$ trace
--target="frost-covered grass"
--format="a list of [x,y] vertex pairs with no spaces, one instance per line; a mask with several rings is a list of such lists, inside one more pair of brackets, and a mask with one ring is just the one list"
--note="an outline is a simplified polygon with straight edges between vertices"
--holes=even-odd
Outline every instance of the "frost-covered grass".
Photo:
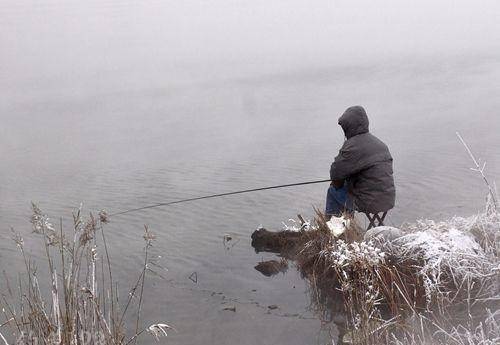
[[[4,320],[0,321],[0,344],[63,344],[68,345],[85,344],[120,345],[136,343],[139,336],[145,332],[150,333],[156,338],[166,335],[171,326],[161,323],[145,327],[141,326],[141,311],[146,274],[154,263],[149,254],[155,236],[145,227],[144,265],[138,277],[124,302],[119,301],[117,283],[113,278],[111,261],[109,255],[104,227],[108,220],[105,212],[101,212],[97,218],[90,214],[88,218],[82,217],[80,208],[73,217],[73,225],[71,231],[64,231],[62,223],[57,227],[52,224],[50,220],[34,203],[31,220],[33,231],[42,241],[46,253],[45,260],[48,270],[48,286],[39,281],[39,274],[44,274],[45,270],[37,267],[36,263],[25,254],[23,238],[15,232],[13,238],[19,249],[25,264],[25,272],[19,275],[17,282],[17,291],[9,287],[13,285],[7,281],[8,291],[2,291],[0,303]],[[133,326],[127,328],[125,324],[126,315],[133,311]]]
[[[474,297],[475,299],[486,298],[498,292],[499,257],[498,250],[500,235],[500,218],[497,212],[487,212],[470,218],[455,217],[447,221],[437,222],[428,220],[409,225],[403,228],[408,234],[386,245],[384,249],[396,257],[412,259],[419,262],[418,275],[422,278],[426,294],[427,309],[433,303],[443,307],[450,303],[460,302],[461,292],[467,293],[467,297]],[[457,291],[451,299],[449,291]]]
[[485,212],[468,218],[456,217],[440,222],[427,220],[405,225],[401,229],[404,235],[392,241],[379,238],[364,242],[352,227],[339,238],[333,237],[323,220],[319,217],[309,230],[315,234],[303,247],[297,258],[298,266],[304,276],[310,281],[312,295],[317,302],[316,306],[324,318],[331,318],[331,310],[325,310],[325,305],[333,306],[336,302],[343,301],[343,312],[346,316],[344,340],[357,344],[500,344],[500,262],[499,258],[500,236],[500,215],[492,205]]

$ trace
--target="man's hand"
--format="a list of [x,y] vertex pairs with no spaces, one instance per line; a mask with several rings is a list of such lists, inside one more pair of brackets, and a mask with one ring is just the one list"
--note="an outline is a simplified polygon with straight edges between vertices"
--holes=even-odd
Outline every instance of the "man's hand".
[[341,179],[337,180],[332,180],[331,185],[335,187],[337,189],[342,188],[344,185],[344,179]]

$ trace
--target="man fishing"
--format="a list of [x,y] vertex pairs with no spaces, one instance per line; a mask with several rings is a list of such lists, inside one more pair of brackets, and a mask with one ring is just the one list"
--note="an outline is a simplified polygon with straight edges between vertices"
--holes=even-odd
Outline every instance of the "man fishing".
[[365,110],[360,106],[354,106],[347,109],[338,121],[344,131],[346,139],[338,155],[331,166],[330,179],[292,183],[227,192],[171,201],[144,206],[113,213],[108,215],[110,217],[147,209],[213,198],[273,189],[320,183],[331,181],[331,186],[328,190],[325,213],[329,219],[332,215],[339,216],[343,213],[352,213],[356,210],[363,212],[375,213],[389,211],[395,204],[395,191],[392,166],[392,158],[386,145],[376,137],[369,133],[368,127],[369,123]]
[[360,106],[353,106],[348,108],[338,120],[338,124],[342,127],[346,139],[334,161],[331,166],[330,173],[331,185],[327,191],[326,208],[325,213],[328,219],[332,216],[339,216],[345,213],[351,214],[355,211],[370,213],[386,212],[395,206],[395,187],[393,177],[393,160],[388,148],[383,142],[369,132],[369,121],[364,108]]

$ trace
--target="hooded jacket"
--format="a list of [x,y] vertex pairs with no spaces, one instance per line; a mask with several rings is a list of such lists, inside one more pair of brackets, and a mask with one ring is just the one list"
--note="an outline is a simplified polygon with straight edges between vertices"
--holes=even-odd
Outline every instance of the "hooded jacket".
[[346,179],[348,191],[354,202],[355,209],[362,212],[378,213],[387,211],[393,208],[395,204],[395,187],[393,177],[393,160],[388,148],[383,142],[369,132],[369,122],[365,110],[360,106],[354,106],[347,109],[339,119],[338,123],[343,129],[346,139],[337,156],[331,166],[329,177],[333,180]]

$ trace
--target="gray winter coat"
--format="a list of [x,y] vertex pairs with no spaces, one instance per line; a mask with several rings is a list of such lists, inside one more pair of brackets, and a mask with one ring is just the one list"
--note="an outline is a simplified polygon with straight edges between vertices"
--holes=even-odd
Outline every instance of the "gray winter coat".
[[355,106],[347,109],[339,119],[338,123],[342,127],[347,138],[331,166],[330,175],[331,180],[339,180],[343,179],[347,180],[348,193],[353,199],[357,211],[374,213],[387,211],[395,206],[395,187],[393,177],[393,160],[387,146],[380,140],[369,132],[369,122],[365,110],[360,106]]

